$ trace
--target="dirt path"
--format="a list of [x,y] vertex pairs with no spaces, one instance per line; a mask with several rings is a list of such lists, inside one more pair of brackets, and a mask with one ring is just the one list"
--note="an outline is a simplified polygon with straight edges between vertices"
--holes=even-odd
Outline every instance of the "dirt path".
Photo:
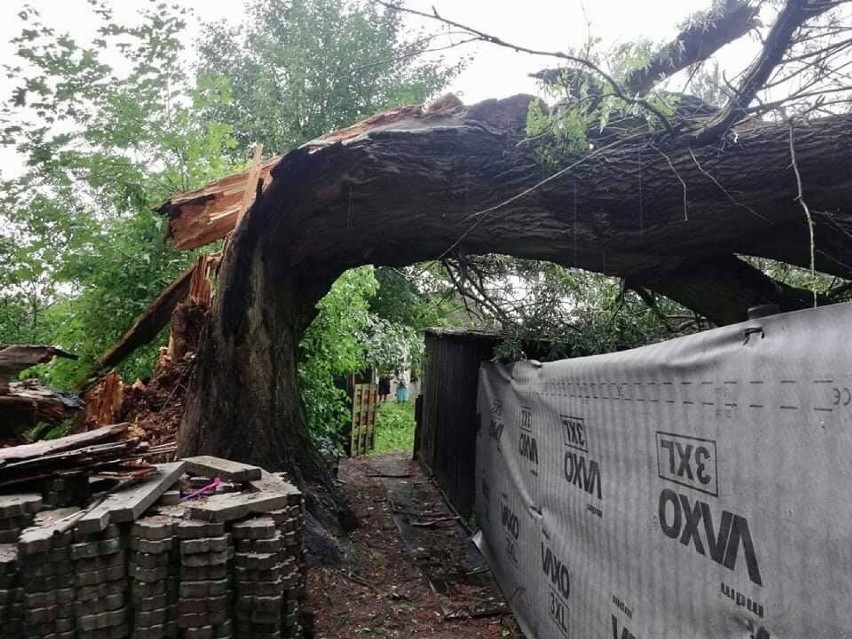
[[520,638],[520,634],[480,557],[474,552],[462,529],[448,511],[437,489],[404,454],[349,460],[341,466],[339,476],[361,522],[350,538],[356,555],[355,568],[346,569],[321,567],[311,569],[308,574],[308,605],[315,615],[315,637],[325,639],[368,637],[415,637],[426,639]]

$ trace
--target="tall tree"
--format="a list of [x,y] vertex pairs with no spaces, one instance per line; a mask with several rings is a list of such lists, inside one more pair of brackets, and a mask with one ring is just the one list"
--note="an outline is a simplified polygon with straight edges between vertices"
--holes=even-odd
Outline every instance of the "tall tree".
[[[625,278],[628,285],[660,292],[720,323],[739,321],[751,304],[772,302],[787,310],[810,305],[821,296],[777,282],[738,257],[742,254],[771,258],[845,277],[852,277],[850,246],[836,231],[848,227],[846,213],[852,185],[848,176],[826,170],[848,161],[849,115],[834,115],[819,120],[734,128],[749,113],[757,92],[772,74],[796,64],[796,48],[817,18],[837,4],[805,0],[787,0],[767,29],[761,54],[741,76],[735,95],[716,114],[668,112],[649,95],[625,93],[622,83],[592,61],[556,52],[602,77],[603,95],[584,94],[593,100],[620,100],[622,109],[636,108],[653,123],[613,137],[613,142],[559,157],[557,170],[542,162],[535,145],[553,143],[546,129],[537,141],[524,141],[529,96],[413,114],[382,127],[381,135],[361,135],[345,144],[307,146],[289,153],[276,169],[271,186],[238,225],[221,270],[220,290],[180,438],[183,452],[212,451],[266,463],[283,460],[298,476],[330,485],[322,464],[306,441],[297,401],[296,344],[315,314],[314,305],[342,270],[366,261],[396,266],[422,260],[495,252],[556,262]],[[666,69],[675,72],[696,61],[682,59]],[[486,41],[501,42],[498,38],[470,30]],[[809,210],[820,211],[815,230]]]
[[[14,258],[0,261],[0,281],[11,282],[0,296],[0,326],[5,332],[25,306],[15,302],[26,298],[31,331],[0,335],[0,341],[25,338],[60,343],[81,356],[80,361],[52,368],[53,382],[72,384],[192,257],[172,251],[162,243],[162,220],[150,210],[170,193],[199,185],[232,169],[233,165],[225,151],[234,145],[228,126],[195,117],[196,112],[226,98],[224,83],[192,83],[182,63],[186,13],[181,7],[150,2],[133,25],[117,23],[109,2],[91,2],[100,26],[92,42],[78,42],[69,34],[43,20],[33,8],[25,8],[19,15],[25,26],[14,40],[16,59],[4,68],[18,84],[2,110],[3,142],[14,147],[27,165],[23,175],[3,183],[0,240],[14,248]],[[151,359],[143,354],[127,364],[136,375],[150,372]]]
[[245,23],[236,28],[220,23],[208,24],[199,47],[198,73],[202,76],[223,77],[229,82],[232,99],[226,104],[215,104],[206,112],[212,120],[231,124],[243,150],[260,141],[270,151],[283,152],[326,132],[352,124],[378,111],[403,104],[420,104],[447,85],[460,68],[460,63],[449,67],[438,57],[424,58],[433,38],[421,34],[413,39],[406,36],[402,18],[398,13],[356,0],[280,0],[276,2],[250,0]]

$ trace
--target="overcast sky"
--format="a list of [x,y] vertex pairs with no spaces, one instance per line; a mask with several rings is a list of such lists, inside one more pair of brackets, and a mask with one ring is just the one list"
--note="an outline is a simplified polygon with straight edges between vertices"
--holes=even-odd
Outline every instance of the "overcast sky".
[[[692,13],[710,6],[710,0],[660,0],[652,2],[638,2],[634,0],[477,0],[406,0],[406,6],[429,12],[432,6],[443,16],[472,26],[517,44],[537,49],[558,50],[581,45],[589,32],[601,39],[603,50],[617,42],[628,42],[642,36],[657,41],[667,40],[677,33],[677,25]],[[462,52],[475,55],[475,59],[457,79],[451,89],[469,103],[492,97],[502,97],[521,92],[536,93],[536,86],[528,74],[555,63],[553,59],[536,57],[485,44],[465,47]],[[70,33],[75,39],[84,40],[93,36],[97,20],[85,0],[27,0],[40,11],[46,22]],[[199,20],[227,20],[238,23],[244,12],[241,0],[181,0],[182,4],[193,9]],[[0,61],[12,62],[12,47],[7,43],[22,28],[17,14],[26,3],[22,0],[0,0]],[[129,21],[149,0],[114,0],[117,19]],[[723,52],[723,63],[738,65],[751,57],[750,46],[739,44]],[[14,156],[8,152],[0,154],[0,174],[13,172]],[[0,81],[0,94],[6,99],[14,83],[2,77]],[[418,26],[416,19],[411,18],[412,27]],[[424,21],[421,25],[435,26]],[[192,42],[185,44],[191,50]]]

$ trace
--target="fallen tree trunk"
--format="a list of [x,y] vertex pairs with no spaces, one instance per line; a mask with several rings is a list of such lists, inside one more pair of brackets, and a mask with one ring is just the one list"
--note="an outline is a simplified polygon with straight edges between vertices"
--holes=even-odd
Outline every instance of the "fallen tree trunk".
[[[852,277],[852,244],[835,229],[848,227],[847,206],[852,200],[852,174],[847,169],[852,141],[852,116],[838,116],[808,124],[763,126],[700,149],[665,147],[659,140],[639,139],[568,160],[557,174],[543,170],[532,147],[521,142],[530,97],[518,97],[436,112],[410,111],[390,121],[320,140],[288,154],[272,172],[273,182],[236,228],[221,267],[218,293],[202,343],[179,442],[181,456],[206,453],[291,471],[295,478],[318,482],[335,491],[321,459],[308,440],[300,407],[297,383],[298,342],[315,314],[315,304],[344,269],[362,264],[400,265],[452,255],[499,253],[543,260],[626,278],[633,284],[660,291],[722,324],[743,319],[749,306],[775,303],[787,310],[811,304],[810,293],[780,284],[738,259],[740,253],[808,266],[809,236],[799,197],[822,215],[815,230],[817,270]],[[804,190],[800,195],[789,155],[792,139]]]

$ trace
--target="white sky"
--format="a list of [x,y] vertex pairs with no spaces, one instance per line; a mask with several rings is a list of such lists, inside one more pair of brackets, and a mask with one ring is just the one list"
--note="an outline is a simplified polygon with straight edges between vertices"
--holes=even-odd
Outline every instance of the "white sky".
[[[433,5],[442,16],[474,27],[520,45],[545,50],[558,50],[581,45],[589,32],[602,40],[602,51],[617,42],[625,42],[644,37],[663,42],[677,33],[677,25],[691,13],[709,7],[711,0],[657,0],[650,2],[631,0],[492,0],[407,0],[406,6],[428,12]],[[475,53],[475,59],[450,87],[467,104],[491,97],[503,97],[521,92],[536,93],[535,83],[527,74],[555,64],[555,59],[537,57],[485,44],[463,47],[464,53]],[[30,4],[40,10],[45,21],[81,40],[92,37],[97,20],[85,0],[28,0]],[[0,0],[0,63],[13,62],[12,48],[7,42],[17,35],[22,25],[16,14],[26,5],[25,0]],[[192,8],[202,20],[226,19],[237,23],[244,13],[242,0],[178,0],[185,6]],[[740,66],[755,53],[748,44],[739,43],[723,52],[723,66]],[[139,8],[148,4],[148,0],[113,0],[118,20],[132,20]],[[0,149],[0,172],[7,175],[17,172],[14,153]],[[0,99],[6,100],[15,82],[0,76]],[[411,18],[411,26],[417,26],[416,18]],[[185,44],[191,50],[192,42]],[[432,27],[433,23],[420,23]],[[458,55],[450,51],[447,56]]]

